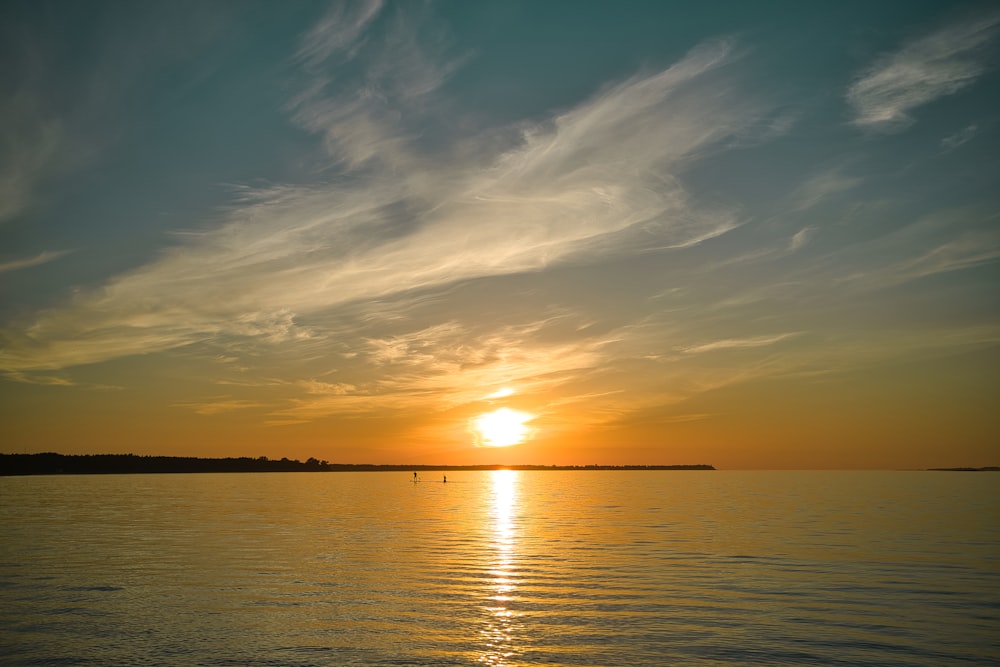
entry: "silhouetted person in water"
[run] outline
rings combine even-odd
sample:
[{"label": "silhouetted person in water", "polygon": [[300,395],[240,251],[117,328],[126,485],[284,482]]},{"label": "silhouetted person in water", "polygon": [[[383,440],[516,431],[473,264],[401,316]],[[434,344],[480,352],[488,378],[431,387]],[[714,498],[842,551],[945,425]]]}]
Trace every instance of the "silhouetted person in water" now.
[{"label": "silhouetted person in water", "polygon": [[443,483],[445,483],[447,482],[447,478],[446,475],[443,475]]},{"label": "silhouetted person in water", "polygon": [[413,481],[416,482],[418,481],[418,477],[417,472],[413,472]]}]

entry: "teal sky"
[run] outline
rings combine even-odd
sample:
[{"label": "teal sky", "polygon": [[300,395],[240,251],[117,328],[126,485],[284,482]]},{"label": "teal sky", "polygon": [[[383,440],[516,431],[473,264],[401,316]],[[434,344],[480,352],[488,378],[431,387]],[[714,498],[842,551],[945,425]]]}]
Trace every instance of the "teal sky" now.
[{"label": "teal sky", "polygon": [[[0,434],[2,450],[309,457],[348,462],[711,463],[721,467],[919,467],[998,464],[1000,436],[1000,194],[1000,10],[989,2],[504,2],[163,2],[6,2],[0,10]],[[520,411],[524,442],[504,449],[486,447],[475,418],[502,408]]]}]

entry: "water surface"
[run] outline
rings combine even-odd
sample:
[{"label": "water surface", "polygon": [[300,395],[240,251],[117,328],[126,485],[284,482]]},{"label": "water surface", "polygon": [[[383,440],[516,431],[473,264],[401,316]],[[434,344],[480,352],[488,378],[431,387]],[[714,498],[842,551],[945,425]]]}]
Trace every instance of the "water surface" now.
[{"label": "water surface", "polygon": [[446,484],[430,473],[415,485],[406,473],[304,473],[0,477],[0,662],[6,665],[681,665],[1000,665],[1000,474],[943,472],[501,471],[450,473]]}]

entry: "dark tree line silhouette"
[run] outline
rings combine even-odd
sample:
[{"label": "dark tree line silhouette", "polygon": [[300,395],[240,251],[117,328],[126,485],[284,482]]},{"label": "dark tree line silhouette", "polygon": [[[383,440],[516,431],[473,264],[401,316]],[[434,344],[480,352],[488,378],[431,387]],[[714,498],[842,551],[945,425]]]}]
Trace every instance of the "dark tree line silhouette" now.
[{"label": "dark tree line silhouette", "polygon": [[60,474],[194,473],[199,472],[275,472],[320,471],[328,470],[330,463],[310,457],[306,462],[285,458],[276,460],[265,457],[210,458],[157,456],[144,456],[128,454],[65,455],[56,453],[40,453],[36,454],[0,454],[0,475]]},{"label": "dark tree line silhouette", "polygon": [[304,462],[289,458],[273,459],[266,457],[211,458],[156,456],[124,454],[65,455],[56,453],[37,453],[33,454],[0,454],[0,475],[99,474],[262,472],[360,472],[383,471],[463,471],[508,469],[517,470],[715,470],[712,465],[643,465],[621,466],[593,465],[577,466],[513,465],[408,465],[386,464],[338,464],[310,457]]}]

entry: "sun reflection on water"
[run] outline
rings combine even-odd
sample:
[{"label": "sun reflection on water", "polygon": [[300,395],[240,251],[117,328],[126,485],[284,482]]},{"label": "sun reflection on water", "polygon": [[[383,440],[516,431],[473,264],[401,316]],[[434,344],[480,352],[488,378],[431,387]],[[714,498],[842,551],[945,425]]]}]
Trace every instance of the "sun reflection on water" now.
[{"label": "sun reflection on water", "polygon": [[491,580],[485,609],[488,614],[482,633],[485,647],[478,661],[484,664],[498,666],[507,665],[509,659],[515,655],[515,636],[518,623],[518,614],[510,608],[516,589],[516,543],[515,516],[517,505],[518,471],[506,470],[492,471],[492,559],[490,572]]}]

